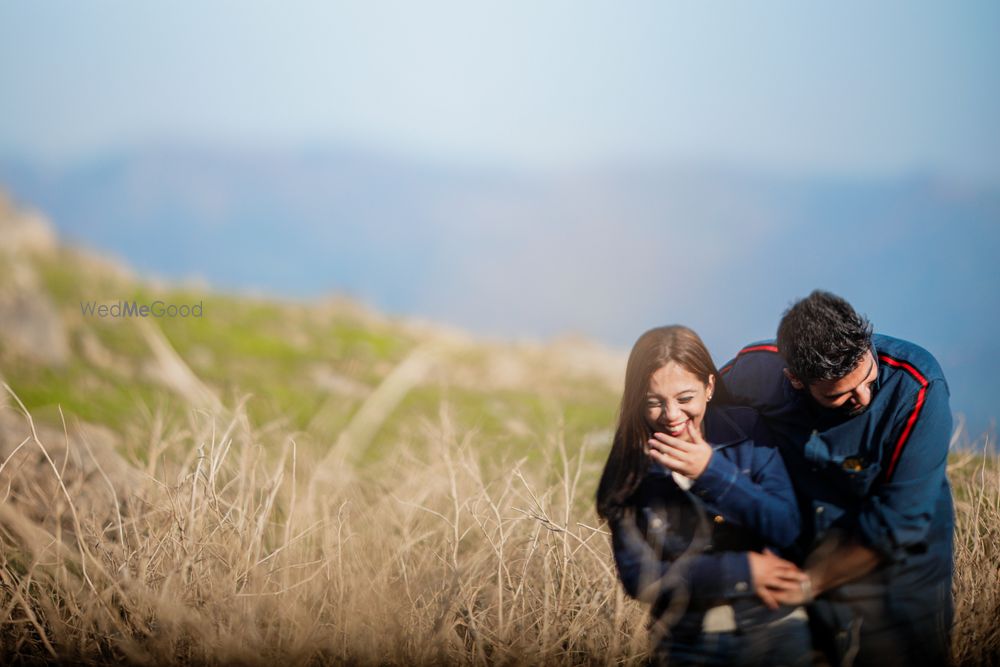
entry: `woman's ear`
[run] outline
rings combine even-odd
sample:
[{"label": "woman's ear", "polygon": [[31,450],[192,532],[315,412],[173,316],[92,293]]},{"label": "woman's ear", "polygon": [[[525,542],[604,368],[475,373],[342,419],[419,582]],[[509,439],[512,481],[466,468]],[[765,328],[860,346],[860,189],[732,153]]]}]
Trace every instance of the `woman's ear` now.
[{"label": "woman's ear", "polygon": [[715,374],[710,374],[708,380],[706,384],[706,400],[710,401],[714,393],[715,387]]}]

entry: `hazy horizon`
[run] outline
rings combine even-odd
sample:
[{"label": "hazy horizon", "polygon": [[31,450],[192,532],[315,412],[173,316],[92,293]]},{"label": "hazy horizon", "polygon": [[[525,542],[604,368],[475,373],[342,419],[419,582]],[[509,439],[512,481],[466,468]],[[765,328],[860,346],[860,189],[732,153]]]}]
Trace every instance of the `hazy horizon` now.
[{"label": "hazy horizon", "polygon": [[1000,228],[1000,189],[960,186],[925,174],[879,179],[808,176],[783,177],[733,167],[628,165],[600,170],[525,172],[390,159],[384,153],[196,148],[191,145],[129,152],[63,169],[0,160],[0,176],[22,200],[47,212],[64,238],[118,255],[139,272],[174,279],[200,278],[217,289],[268,293],[280,298],[306,298],[342,292],[387,313],[425,318],[493,337],[526,339],[578,334],[626,350],[643,329],[674,321],[698,329],[720,364],[749,341],[772,337],[780,313],[794,299],[820,287],[840,293],[870,316],[879,331],[921,343],[938,357],[953,385],[955,410],[968,414],[971,429],[982,431],[997,414],[1000,348],[992,334],[1000,323]]}]

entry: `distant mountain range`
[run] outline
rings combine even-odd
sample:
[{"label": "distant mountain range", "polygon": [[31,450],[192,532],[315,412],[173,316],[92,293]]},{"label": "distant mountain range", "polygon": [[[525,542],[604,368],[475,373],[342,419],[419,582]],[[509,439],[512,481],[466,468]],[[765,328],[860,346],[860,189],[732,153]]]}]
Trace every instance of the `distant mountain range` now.
[{"label": "distant mountain range", "polygon": [[221,289],[261,290],[295,298],[343,291],[390,312],[417,315],[497,336],[548,336],[573,332],[626,348],[643,329],[662,323],[684,322],[702,333],[720,364],[746,342],[771,336],[781,313],[791,300],[819,286],[842,294],[871,317],[879,331],[916,341],[937,355],[951,381],[954,411],[966,414],[975,437],[1000,410],[1000,190],[967,187],[925,174],[875,181],[813,175],[790,176],[708,166],[624,165],[566,173],[523,173],[499,169],[423,163],[357,151],[273,152],[187,146],[138,149],[61,168],[0,158],[0,182],[21,200],[46,212],[64,238],[121,256],[138,269],[172,278],[198,277]]}]

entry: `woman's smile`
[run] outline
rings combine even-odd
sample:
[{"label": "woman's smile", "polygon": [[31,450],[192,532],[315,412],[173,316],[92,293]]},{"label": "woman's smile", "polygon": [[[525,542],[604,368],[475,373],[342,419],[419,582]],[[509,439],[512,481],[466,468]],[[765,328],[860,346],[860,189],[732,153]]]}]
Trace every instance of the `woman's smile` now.
[{"label": "woman's smile", "polygon": [[675,437],[682,435],[685,431],[688,420],[686,419],[678,423],[665,425],[665,429],[668,434]]}]

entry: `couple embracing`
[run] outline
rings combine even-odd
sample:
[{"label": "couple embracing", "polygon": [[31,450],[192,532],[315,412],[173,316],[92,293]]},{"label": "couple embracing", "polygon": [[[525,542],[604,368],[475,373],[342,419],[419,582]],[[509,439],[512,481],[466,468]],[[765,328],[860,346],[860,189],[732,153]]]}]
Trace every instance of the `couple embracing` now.
[{"label": "couple embracing", "polygon": [[651,604],[652,663],[667,665],[946,665],[950,640],[953,510],[945,469],[952,422],[945,379],[935,358],[915,344],[880,334],[842,298],[817,290],[784,313],[775,340],[748,345],[719,372],[698,335],[683,326],[662,327],[643,333],[630,352],[616,433],[597,493],[597,512],[609,523],[617,571],[627,594]]}]

